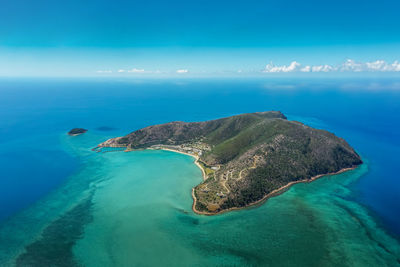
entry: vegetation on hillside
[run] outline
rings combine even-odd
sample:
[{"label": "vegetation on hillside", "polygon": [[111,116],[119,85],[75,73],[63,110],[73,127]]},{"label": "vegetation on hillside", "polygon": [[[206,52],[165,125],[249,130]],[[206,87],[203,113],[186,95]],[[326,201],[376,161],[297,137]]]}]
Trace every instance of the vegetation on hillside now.
[{"label": "vegetation on hillside", "polygon": [[[205,122],[174,122],[143,128],[125,136],[108,140],[99,146],[125,147],[132,149],[146,148],[155,145],[165,145],[174,146],[178,150],[198,151],[199,162],[205,171],[207,178],[204,182],[195,187],[194,193],[196,198],[196,210],[210,213],[214,213],[236,207],[244,207],[261,199],[273,191],[291,182],[307,180],[318,175],[332,173],[361,164],[362,162],[358,154],[342,139],[327,131],[314,129],[296,121],[289,121],[280,111],[244,114]],[[195,143],[197,149],[191,150]]]}]

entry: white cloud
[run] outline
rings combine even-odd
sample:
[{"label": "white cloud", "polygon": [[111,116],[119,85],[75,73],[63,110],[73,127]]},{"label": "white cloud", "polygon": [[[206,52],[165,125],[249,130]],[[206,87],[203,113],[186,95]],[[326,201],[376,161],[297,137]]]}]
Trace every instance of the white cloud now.
[{"label": "white cloud", "polygon": [[271,62],[272,63],[267,64],[262,72],[267,73],[292,72],[334,72],[338,71],[343,72],[400,72],[400,62],[396,60],[392,64],[388,63],[383,60],[378,60],[371,62],[357,62],[351,59],[347,59],[345,62],[337,66],[327,65],[328,64],[320,65],[306,65],[302,66],[299,62],[295,61],[291,62],[289,66],[283,65],[281,66],[275,65]]},{"label": "white cloud", "polygon": [[394,61],[391,65],[394,71],[400,71],[400,62],[396,60],[397,61]]},{"label": "white cloud", "polygon": [[112,71],[110,70],[99,70],[95,72],[99,73],[112,73]]},{"label": "white cloud", "polygon": [[370,70],[377,71],[381,70],[386,69],[387,65],[386,67],[387,63],[385,61],[381,60],[378,60],[374,62],[366,62],[366,68]]},{"label": "white cloud", "polygon": [[293,72],[299,70],[299,67],[302,65],[296,61],[292,61],[289,66],[284,65],[282,66],[277,66],[272,63],[272,62],[266,65],[265,70],[264,68],[263,72],[271,73],[286,72]]},{"label": "white cloud", "polygon": [[130,73],[143,73],[146,71],[144,69],[140,69],[134,68],[130,70],[127,71]]},{"label": "white cloud", "polygon": [[176,72],[176,73],[181,74],[187,73],[190,72],[186,69],[178,69]]},{"label": "white cloud", "polygon": [[316,66],[312,66],[311,70],[313,71],[311,72],[327,72],[334,71],[335,69],[335,68],[329,65],[320,65]]},{"label": "white cloud", "polygon": [[[318,73],[339,72],[400,72],[400,61],[397,60],[391,63],[389,63],[383,60],[377,60],[369,62],[358,62],[352,59],[348,59],[341,64],[335,65],[322,64],[320,65],[303,65],[297,61],[293,61],[288,65],[276,65],[272,63],[267,64],[261,72],[266,73],[290,73],[292,72],[305,73],[320,72]],[[174,71],[162,71],[158,70],[150,71],[144,69],[135,68],[128,70],[124,69],[110,70],[99,70],[95,72],[103,74],[120,73],[152,74],[172,74]],[[188,69],[179,69],[174,72],[180,74],[190,73]],[[218,73],[248,73],[248,71],[244,71],[240,69],[236,71],[220,72]],[[211,72],[204,71],[200,73],[209,73]]]},{"label": "white cloud", "polygon": [[363,72],[361,71],[370,72],[395,72],[400,71],[400,64],[397,60],[395,61],[391,64],[383,60],[378,60],[371,62],[364,62],[366,63],[358,62],[353,61],[355,60],[348,59],[340,68],[341,71],[346,71]]},{"label": "white cloud", "polygon": [[347,59],[339,68],[339,70],[344,72],[346,71],[355,72],[359,72],[363,71],[363,65],[362,63],[358,63],[351,59]]},{"label": "white cloud", "polygon": [[302,72],[310,72],[311,71],[311,67],[310,66],[306,66],[302,68],[299,70]]},{"label": "white cloud", "polygon": [[400,63],[397,61],[395,61],[391,64],[388,63],[383,60],[379,60],[372,62],[368,62],[365,64],[368,71],[378,71],[391,72],[395,72],[400,71]]},{"label": "white cloud", "polygon": [[292,61],[289,66],[284,65],[282,66],[277,66],[272,63],[267,64],[265,68],[262,72],[270,73],[287,72],[299,72],[297,71],[304,72],[329,72],[335,70],[335,68],[329,65],[325,65],[311,66],[307,65],[303,66],[298,62],[296,61]]}]

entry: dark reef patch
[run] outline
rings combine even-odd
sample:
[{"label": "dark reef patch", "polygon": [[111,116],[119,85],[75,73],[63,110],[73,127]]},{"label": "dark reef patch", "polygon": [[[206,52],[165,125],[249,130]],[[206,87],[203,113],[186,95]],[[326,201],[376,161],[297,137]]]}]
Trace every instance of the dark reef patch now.
[{"label": "dark reef patch", "polygon": [[84,226],[92,221],[91,209],[92,205],[92,195],[91,195],[49,225],[42,233],[40,239],[25,247],[25,252],[20,255],[19,256],[16,261],[16,266],[24,267],[29,266],[81,266],[74,258],[72,248],[77,240],[83,236]]},{"label": "dark reef patch", "polygon": [[341,208],[351,216],[354,220],[358,222],[361,228],[364,229],[366,235],[372,242],[377,244],[384,251],[395,258],[398,263],[400,264],[400,259],[396,253],[392,251],[381,242],[377,239],[374,236],[367,224],[353,211],[348,207],[336,201],[336,205]]},{"label": "dark reef patch", "polygon": [[194,225],[199,225],[199,219],[193,217],[189,215],[184,216],[180,215],[177,218],[182,222],[187,224]]}]

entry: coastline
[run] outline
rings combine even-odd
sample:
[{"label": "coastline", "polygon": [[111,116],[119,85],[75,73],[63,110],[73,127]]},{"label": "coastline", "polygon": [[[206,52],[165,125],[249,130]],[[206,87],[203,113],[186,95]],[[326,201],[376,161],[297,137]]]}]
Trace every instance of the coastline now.
[{"label": "coastline", "polygon": [[[197,155],[191,154],[177,150],[172,150],[174,149],[160,147],[159,149],[151,149],[154,150],[162,150],[169,151],[186,155],[190,156],[194,158],[195,158],[194,164],[200,169],[202,173],[203,180],[204,182],[207,178],[206,179],[206,174],[204,170],[198,162],[199,161],[199,157]],[[150,149],[152,148],[147,148]]]},{"label": "coastline", "polygon": [[70,136],[76,136],[81,135],[87,132],[88,131],[87,129],[79,128],[75,128],[71,130],[67,133]]},{"label": "coastline", "polygon": [[[345,168],[333,173],[322,174],[314,176],[309,179],[306,179],[297,181],[293,181],[281,187],[274,190],[266,195],[262,198],[245,206],[241,207],[234,207],[217,212],[213,213],[202,211],[196,210],[197,199],[194,192],[196,186],[192,188],[192,192],[191,193],[193,200],[192,208],[193,212],[200,215],[204,215],[211,216],[220,214],[236,210],[240,210],[262,204],[270,198],[281,194],[290,189],[290,187],[296,184],[301,183],[309,183],[314,181],[322,177],[336,175],[348,171],[356,169],[360,165],[356,165],[356,166]],[[194,164],[200,169],[202,173],[203,181],[207,180],[206,174],[202,166],[198,163],[199,159],[199,156],[181,151],[169,148],[161,147],[156,149],[154,148],[145,148],[151,150],[163,150],[183,154],[195,158]],[[131,150],[124,150],[127,151],[133,151]]]},{"label": "coastline", "polygon": [[84,134],[82,133],[78,133],[74,134],[66,133],[70,136],[78,136]]},{"label": "coastline", "polygon": [[[191,193],[193,200],[192,209],[196,214],[203,215],[211,216],[220,214],[231,211],[243,209],[262,204],[270,198],[281,194],[290,189],[290,187],[296,184],[301,183],[309,183],[314,181],[322,177],[336,175],[348,171],[356,169],[359,166],[355,166],[348,168],[344,168],[336,172],[332,173],[322,174],[314,176],[309,179],[302,180],[298,181],[294,181],[274,190],[266,195],[261,199],[242,207],[233,207],[228,209],[213,213],[201,211],[196,210],[197,199],[194,192],[195,188],[194,186]],[[180,151],[168,148],[162,148],[161,146],[160,150],[164,150],[182,154],[194,157],[196,159],[194,163],[201,169],[204,182],[206,179],[205,171],[198,162],[199,158],[198,156]]]},{"label": "coastline", "polygon": [[196,210],[196,206],[197,200],[194,193],[194,188],[192,188],[192,196],[194,200],[193,202],[192,209],[196,214],[211,216],[220,214],[225,213],[231,211],[244,209],[258,205],[262,204],[270,198],[281,194],[290,189],[290,187],[296,184],[303,183],[309,183],[318,179],[322,177],[336,175],[348,171],[356,169],[359,166],[355,166],[348,168],[344,168],[340,170],[337,172],[317,175],[305,180],[295,181],[289,183],[281,187],[274,190],[266,195],[261,199],[242,207],[234,207],[217,212],[213,213],[212,213],[201,211]]}]

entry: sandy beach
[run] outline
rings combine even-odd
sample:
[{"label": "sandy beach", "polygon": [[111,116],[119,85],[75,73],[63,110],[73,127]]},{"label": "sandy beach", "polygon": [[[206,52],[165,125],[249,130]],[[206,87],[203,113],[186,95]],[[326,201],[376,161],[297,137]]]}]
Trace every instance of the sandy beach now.
[{"label": "sandy beach", "polygon": [[186,155],[190,156],[195,158],[195,160],[194,164],[199,167],[202,172],[203,181],[205,181],[207,177],[206,178],[206,174],[204,170],[198,162],[199,158],[197,155],[192,154],[180,151],[167,148],[161,147],[160,146],[160,150],[164,150],[169,151]]}]

